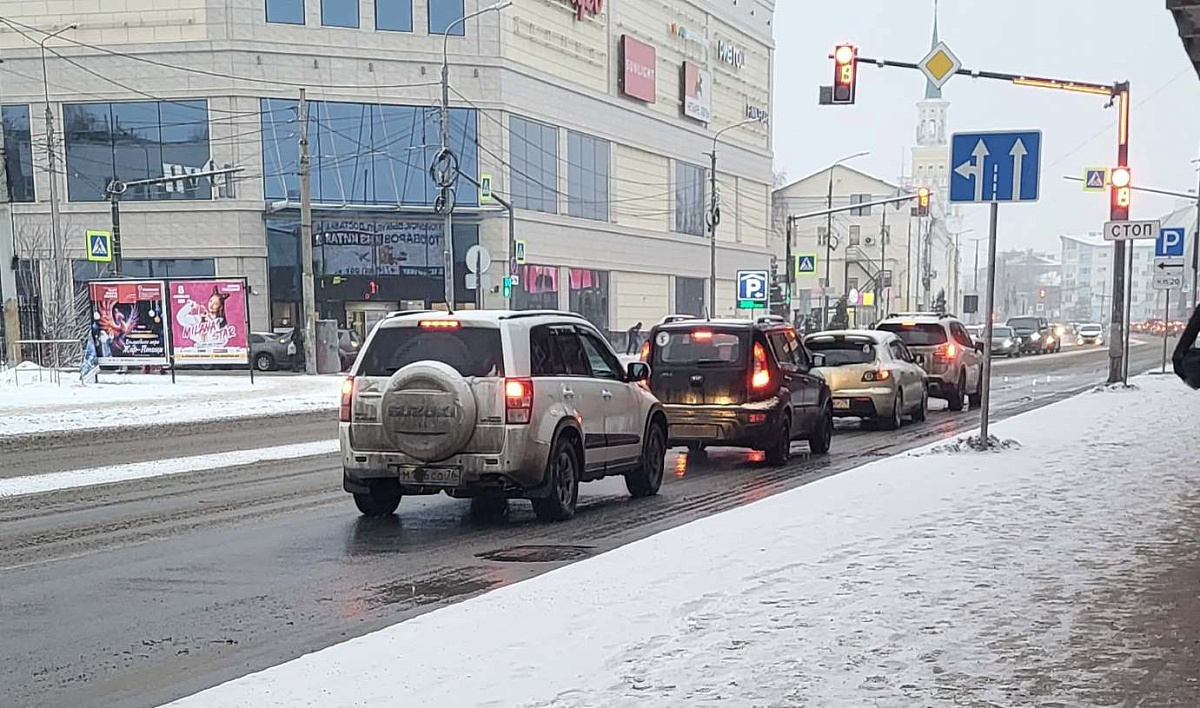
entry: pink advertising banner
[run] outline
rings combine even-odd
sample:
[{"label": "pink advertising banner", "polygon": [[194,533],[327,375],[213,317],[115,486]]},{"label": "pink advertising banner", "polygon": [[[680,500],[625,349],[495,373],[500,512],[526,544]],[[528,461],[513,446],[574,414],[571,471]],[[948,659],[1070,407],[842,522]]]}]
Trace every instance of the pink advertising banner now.
[{"label": "pink advertising banner", "polygon": [[173,280],[168,282],[172,349],[176,366],[196,364],[249,364],[247,321],[247,297],[245,283],[239,279]]}]

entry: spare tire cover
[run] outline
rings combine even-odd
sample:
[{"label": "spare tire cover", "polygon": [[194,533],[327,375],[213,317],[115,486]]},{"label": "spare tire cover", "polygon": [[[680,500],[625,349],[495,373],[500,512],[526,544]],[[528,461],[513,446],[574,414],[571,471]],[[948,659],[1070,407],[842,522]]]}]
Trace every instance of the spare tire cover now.
[{"label": "spare tire cover", "polygon": [[427,462],[444,460],[459,452],[469,441],[474,431],[476,416],[476,401],[468,382],[452,366],[436,361],[422,361],[405,366],[391,376],[382,398],[381,420],[385,434],[394,448],[416,459]]}]

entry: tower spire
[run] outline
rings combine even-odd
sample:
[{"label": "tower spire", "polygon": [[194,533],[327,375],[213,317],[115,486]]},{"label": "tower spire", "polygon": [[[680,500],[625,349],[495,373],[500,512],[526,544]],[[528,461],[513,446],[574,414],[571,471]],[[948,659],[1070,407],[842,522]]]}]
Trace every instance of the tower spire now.
[{"label": "tower spire", "polygon": [[[931,44],[931,51],[939,44],[938,21],[938,0],[934,0],[934,9],[933,26]],[[935,85],[932,81],[927,80],[925,95],[925,100],[940,100],[942,97],[941,89]]]}]

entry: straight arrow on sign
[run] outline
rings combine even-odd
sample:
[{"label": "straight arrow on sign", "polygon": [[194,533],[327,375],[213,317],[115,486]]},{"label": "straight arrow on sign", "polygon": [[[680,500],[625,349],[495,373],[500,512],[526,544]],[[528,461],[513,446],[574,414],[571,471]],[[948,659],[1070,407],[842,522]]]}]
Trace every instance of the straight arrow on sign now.
[{"label": "straight arrow on sign", "polygon": [[1018,138],[1010,152],[1013,159],[1013,186],[1012,199],[1016,201],[1021,199],[1023,183],[1023,168],[1024,160],[1028,152],[1022,140]]}]

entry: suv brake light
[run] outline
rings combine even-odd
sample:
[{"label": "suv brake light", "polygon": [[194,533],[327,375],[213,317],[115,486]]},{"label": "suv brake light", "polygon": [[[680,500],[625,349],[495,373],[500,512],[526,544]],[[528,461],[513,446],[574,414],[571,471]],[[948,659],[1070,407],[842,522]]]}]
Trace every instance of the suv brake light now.
[{"label": "suv brake light", "polygon": [[456,320],[424,320],[419,322],[419,327],[422,329],[438,330],[459,329],[461,326],[461,322]]},{"label": "suv brake light", "polygon": [[651,352],[651,345],[650,341],[645,341],[640,348],[640,361],[649,363]]},{"label": "suv brake light", "polygon": [[531,378],[506,378],[504,392],[505,400],[506,424],[527,424],[531,422],[533,402],[533,382]]},{"label": "suv brake light", "polygon": [[950,342],[943,347],[937,350],[937,354],[942,357],[948,359],[953,359],[957,357],[959,352],[958,346],[954,343]]},{"label": "suv brake light", "polygon": [[353,376],[349,376],[344,379],[341,390],[340,407],[340,422],[351,423],[352,413],[352,404],[355,385]]},{"label": "suv brake light", "polygon": [[753,365],[750,382],[750,386],[753,391],[762,391],[768,388],[771,384],[771,377],[765,347],[760,343],[755,343],[753,349]]}]

